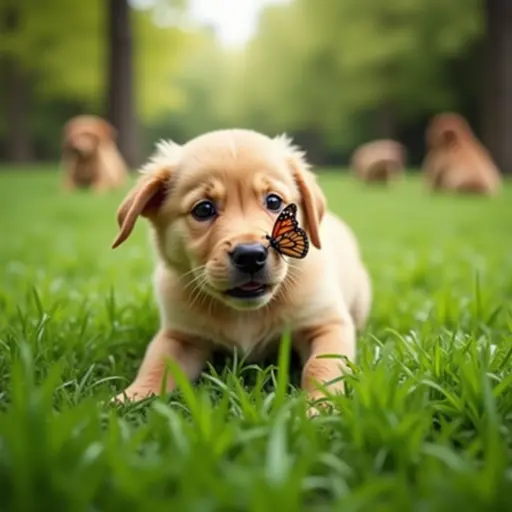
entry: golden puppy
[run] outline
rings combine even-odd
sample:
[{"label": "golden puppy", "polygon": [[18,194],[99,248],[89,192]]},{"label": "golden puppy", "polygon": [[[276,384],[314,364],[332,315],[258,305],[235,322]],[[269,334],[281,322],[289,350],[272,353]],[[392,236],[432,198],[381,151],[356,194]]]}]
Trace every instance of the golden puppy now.
[{"label": "golden puppy", "polygon": [[443,113],[434,117],[428,127],[426,133],[427,155],[423,164],[424,174],[427,181],[432,190],[447,190],[460,193],[495,194],[499,191],[501,184],[501,176],[488,152],[475,136],[466,120],[456,113]]},{"label": "golden puppy", "polygon": [[398,177],[403,174],[406,160],[406,152],[403,145],[393,140],[384,139],[382,140],[377,140],[361,145],[354,153],[351,160],[351,166],[359,179],[366,182],[381,182],[386,183],[393,179]]},{"label": "golden puppy", "polygon": [[[284,136],[273,139],[249,130],[223,130],[205,134],[182,146],[169,142],[161,142],[155,154],[145,167],[138,183],[118,209],[119,233],[113,245],[117,247],[129,237],[139,216],[147,217],[151,225],[158,257],[154,280],[161,318],[160,329],[150,344],[135,380],[118,398],[140,399],[159,392],[166,368],[165,358],[173,359],[191,379],[197,378],[214,348],[238,349],[255,357],[262,356],[266,350],[277,346],[284,329],[291,328],[294,347],[303,358],[302,386],[313,399],[322,396],[315,382],[325,383],[341,376],[342,359],[316,359],[320,354],[337,354],[354,360],[356,345],[356,327],[363,327],[370,308],[371,286],[353,233],[340,219],[325,211],[325,198],[301,152]],[[293,202],[299,206],[298,218],[309,234],[312,245],[305,259],[288,259],[269,247],[265,235],[270,234],[277,217],[285,205]],[[167,377],[166,390],[173,390],[175,385],[172,377]],[[340,391],[343,386],[339,381],[331,386],[333,391]]]},{"label": "golden puppy", "polygon": [[93,189],[99,192],[120,187],[125,183],[127,176],[126,164],[119,152],[115,142],[115,129],[103,119],[95,116],[77,116],[67,122],[63,131],[63,149],[64,185],[67,190],[71,190],[80,187]]}]

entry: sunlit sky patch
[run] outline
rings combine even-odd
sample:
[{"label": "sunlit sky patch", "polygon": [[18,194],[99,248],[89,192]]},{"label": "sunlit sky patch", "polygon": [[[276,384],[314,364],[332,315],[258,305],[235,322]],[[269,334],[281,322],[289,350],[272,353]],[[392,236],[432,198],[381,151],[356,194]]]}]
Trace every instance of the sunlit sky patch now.
[{"label": "sunlit sky patch", "polygon": [[[188,0],[190,8],[188,21],[181,19],[180,24],[189,25],[191,20],[194,24],[208,25],[213,28],[223,44],[230,47],[238,47],[244,45],[253,35],[257,27],[258,17],[262,9],[271,4],[281,4],[290,2],[292,0]],[[129,0],[134,7],[145,8],[151,7],[155,8],[154,15],[154,20],[157,25],[168,26],[176,22],[176,13],[168,9],[169,4],[164,1],[154,0]]]},{"label": "sunlit sky patch", "polygon": [[258,15],[261,9],[270,4],[285,3],[290,0],[190,0],[191,10],[191,15],[199,21],[207,23],[215,27],[217,33],[222,42],[228,46],[239,46],[244,44],[253,34],[257,26]]}]

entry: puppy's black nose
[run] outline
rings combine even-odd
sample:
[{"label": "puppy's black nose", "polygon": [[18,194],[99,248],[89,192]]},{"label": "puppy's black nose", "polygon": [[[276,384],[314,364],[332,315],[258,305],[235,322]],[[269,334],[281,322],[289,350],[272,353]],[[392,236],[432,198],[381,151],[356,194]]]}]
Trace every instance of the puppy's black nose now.
[{"label": "puppy's black nose", "polygon": [[237,269],[242,272],[250,274],[255,274],[264,267],[267,257],[267,248],[261,244],[257,243],[250,244],[241,244],[236,246],[230,254],[230,256]]}]

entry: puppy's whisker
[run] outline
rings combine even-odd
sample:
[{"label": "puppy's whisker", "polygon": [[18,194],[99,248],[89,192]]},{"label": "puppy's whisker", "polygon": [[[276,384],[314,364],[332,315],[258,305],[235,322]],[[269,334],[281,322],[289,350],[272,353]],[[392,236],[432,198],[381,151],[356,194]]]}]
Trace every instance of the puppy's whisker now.
[{"label": "puppy's whisker", "polygon": [[197,287],[199,283],[200,284],[202,280],[202,276],[197,276],[188,283],[183,287],[183,291],[185,291],[189,289],[191,287]]},{"label": "puppy's whisker", "polygon": [[292,272],[298,272],[296,273],[301,274],[304,270],[305,269],[301,266],[297,264],[292,262],[288,262],[290,269],[294,271]]},{"label": "puppy's whisker", "polygon": [[200,283],[200,279],[195,279],[195,280],[190,282],[185,286],[183,287],[183,291],[188,291],[193,292],[199,287]]},{"label": "puppy's whisker", "polygon": [[293,281],[299,283],[299,282],[302,277],[303,270],[302,268],[301,268],[294,269],[294,272],[289,272],[287,276],[288,277]]},{"label": "puppy's whisker", "polygon": [[186,290],[188,288],[193,287],[190,293],[191,299],[188,305],[189,309],[192,309],[195,304],[200,296],[205,294],[203,288],[207,281],[207,276],[203,273],[199,273],[182,289]]},{"label": "puppy's whisker", "polygon": [[205,284],[206,280],[205,280],[201,282],[201,284],[196,287],[193,292],[193,296],[192,300],[189,304],[189,309],[192,309],[197,301],[201,295],[205,295],[205,293],[202,287]]},{"label": "puppy's whisker", "polygon": [[206,278],[204,274],[202,272],[198,274],[193,276],[190,280],[183,288],[183,290],[187,290],[190,286],[197,285],[200,281],[204,279],[206,282]]},{"label": "puppy's whisker", "polygon": [[283,282],[283,287],[287,292],[294,288],[294,287],[298,285],[298,281],[294,279],[290,278]]},{"label": "puppy's whisker", "polygon": [[212,297],[208,294],[203,292],[202,294],[202,298],[199,305],[200,308],[203,308],[203,306],[208,304],[209,303],[205,301],[210,301],[211,303],[211,299]]},{"label": "puppy's whisker", "polygon": [[179,277],[180,282],[181,280],[185,279],[191,275],[197,275],[196,272],[201,272],[205,269],[207,265],[205,264],[197,267],[193,268],[180,276]]},{"label": "puppy's whisker", "polygon": [[266,237],[271,235],[271,233],[267,230],[260,227],[256,227],[257,230],[260,231],[263,236],[262,239],[263,237],[266,241]]},{"label": "puppy's whisker", "polygon": [[292,294],[296,290],[300,283],[291,281],[287,283],[286,282],[285,288],[286,292],[290,294]]},{"label": "puppy's whisker", "polygon": [[286,277],[284,281],[284,283],[290,282],[296,284],[298,284],[299,276],[289,273]]},{"label": "puppy's whisker", "polygon": [[291,295],[299,285],[300,284],[298,278],[295,276],[288,275],[281,285],[281,289],[282,293],[285,298]]}]

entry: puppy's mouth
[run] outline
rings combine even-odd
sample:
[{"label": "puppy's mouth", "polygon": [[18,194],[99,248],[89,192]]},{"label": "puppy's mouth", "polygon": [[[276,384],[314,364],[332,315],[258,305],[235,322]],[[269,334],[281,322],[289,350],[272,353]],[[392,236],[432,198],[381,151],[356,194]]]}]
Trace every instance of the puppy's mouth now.
[{"label": "puppy's mouth", "polygon": [[251,281],[243,285],[228,290],[224,293],[227,295],[234,298],[245,299],[259,298],[269,292],[270,287],[268,285],[260,283],[253,281]]}]

